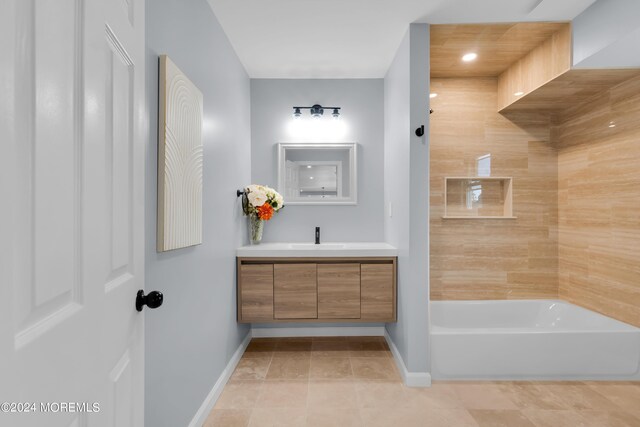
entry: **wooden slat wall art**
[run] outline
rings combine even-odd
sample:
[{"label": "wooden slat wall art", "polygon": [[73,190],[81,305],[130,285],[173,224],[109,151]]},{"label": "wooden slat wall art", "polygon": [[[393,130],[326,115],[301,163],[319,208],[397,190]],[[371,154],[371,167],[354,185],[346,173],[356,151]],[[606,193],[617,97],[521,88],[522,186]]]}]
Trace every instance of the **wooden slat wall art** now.
[{"label": "wooden slat wall art", "polygon": [[203,95],[197,88],[165,54],[160,57],[159,90],[158,153],[157,251],[160,252],[195,245],[202,243],[202,177],[203,155],[202,129],[203,111]]},{"label": "wooden slat wall art", "polygon": [[558,149],[559,173],[559,292],[561,298],[636,326],[640,326],[640,77],[635,77],[606,91],[586,104],[575,108],[558,118],[558,123],[553,129],[553,139]]},{"label": "wooden slat wall art", "polygon": [[[431,80],[431,90],[439,95],[430,101],[434,112],[430,118],[430,223],[431,227],[430,260],[431,298],[437,300],[554,298],[558,297],[557,214],[557,153],[550,141],[550,115],[529,112],[510,114],[508,118],[497,112],[497,78],[447,78]],[[512,177],[513,214],[517,219],[444,219],[444,177],[477,176],[478,158],[491,154],[491,176]]]}]

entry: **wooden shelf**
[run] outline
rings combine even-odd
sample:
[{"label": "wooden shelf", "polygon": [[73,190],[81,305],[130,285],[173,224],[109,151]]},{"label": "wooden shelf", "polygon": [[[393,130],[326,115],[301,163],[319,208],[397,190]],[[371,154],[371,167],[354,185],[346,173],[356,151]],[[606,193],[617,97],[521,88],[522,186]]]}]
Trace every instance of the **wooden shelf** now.
[{"label": "wooden shelf", "polygon": [[445,177],[444,194],[444,212],[443,219],[515,219],[512,209],[512,177],[485,177],[473,176],[471,177]]}]

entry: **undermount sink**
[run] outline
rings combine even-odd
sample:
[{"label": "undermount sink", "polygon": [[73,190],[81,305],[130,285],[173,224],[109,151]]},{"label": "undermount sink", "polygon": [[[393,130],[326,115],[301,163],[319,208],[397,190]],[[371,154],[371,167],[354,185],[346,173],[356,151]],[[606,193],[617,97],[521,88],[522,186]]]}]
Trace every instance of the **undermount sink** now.
[{"label": "undermount sink", "polygon": [[346,244],[340,243],[323,243],[319,244],[309,243],[293,243],[289,245],[293,249],[308,249],[306,250],[313,249],[319,250],[326,249],[344,249],[346,246]]}]

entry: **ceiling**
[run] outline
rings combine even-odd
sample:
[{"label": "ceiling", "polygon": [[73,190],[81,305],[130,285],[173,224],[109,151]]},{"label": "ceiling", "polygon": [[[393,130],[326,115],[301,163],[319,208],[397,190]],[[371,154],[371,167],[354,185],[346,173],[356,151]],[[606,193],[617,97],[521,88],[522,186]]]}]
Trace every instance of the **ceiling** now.
[{"label": "ceiling", "polygon": [[[568,24],[564,23],[550,23],[536,22],[534,23],[499,24],[454,24],[432,25],[430,29],[430,67],[431,77],[491,77],[498,76],[511,65],[548,39],[556,32]],[[466,63],[461,60],[462,55],[469,52],[475,52],[478,56],[477,60]]]},{"label": "ceiling", "polygon": [[564,21],[571,20],[596,0],[334,0],[208,0],[230,41],[251,78],[380,78],[384,76],[410,23],[423,22],[434,24],[457,23],[548,21]]}]

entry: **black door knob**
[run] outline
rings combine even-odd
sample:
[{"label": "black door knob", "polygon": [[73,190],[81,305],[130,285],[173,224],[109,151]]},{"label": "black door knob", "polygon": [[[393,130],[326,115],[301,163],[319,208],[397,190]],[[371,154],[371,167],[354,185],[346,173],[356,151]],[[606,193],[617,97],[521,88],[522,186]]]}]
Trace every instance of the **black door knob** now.
[{"label": "black door knob", "polygon": [[140,312],[143,309],[144,305],[152,309],[158,308],[162,305],[163,301],[163,295],[161,292],[155,291],[150,292],[148,295],[145,295],[143,290],[139,290],[137,294],[136,301],[136,310]]}]

